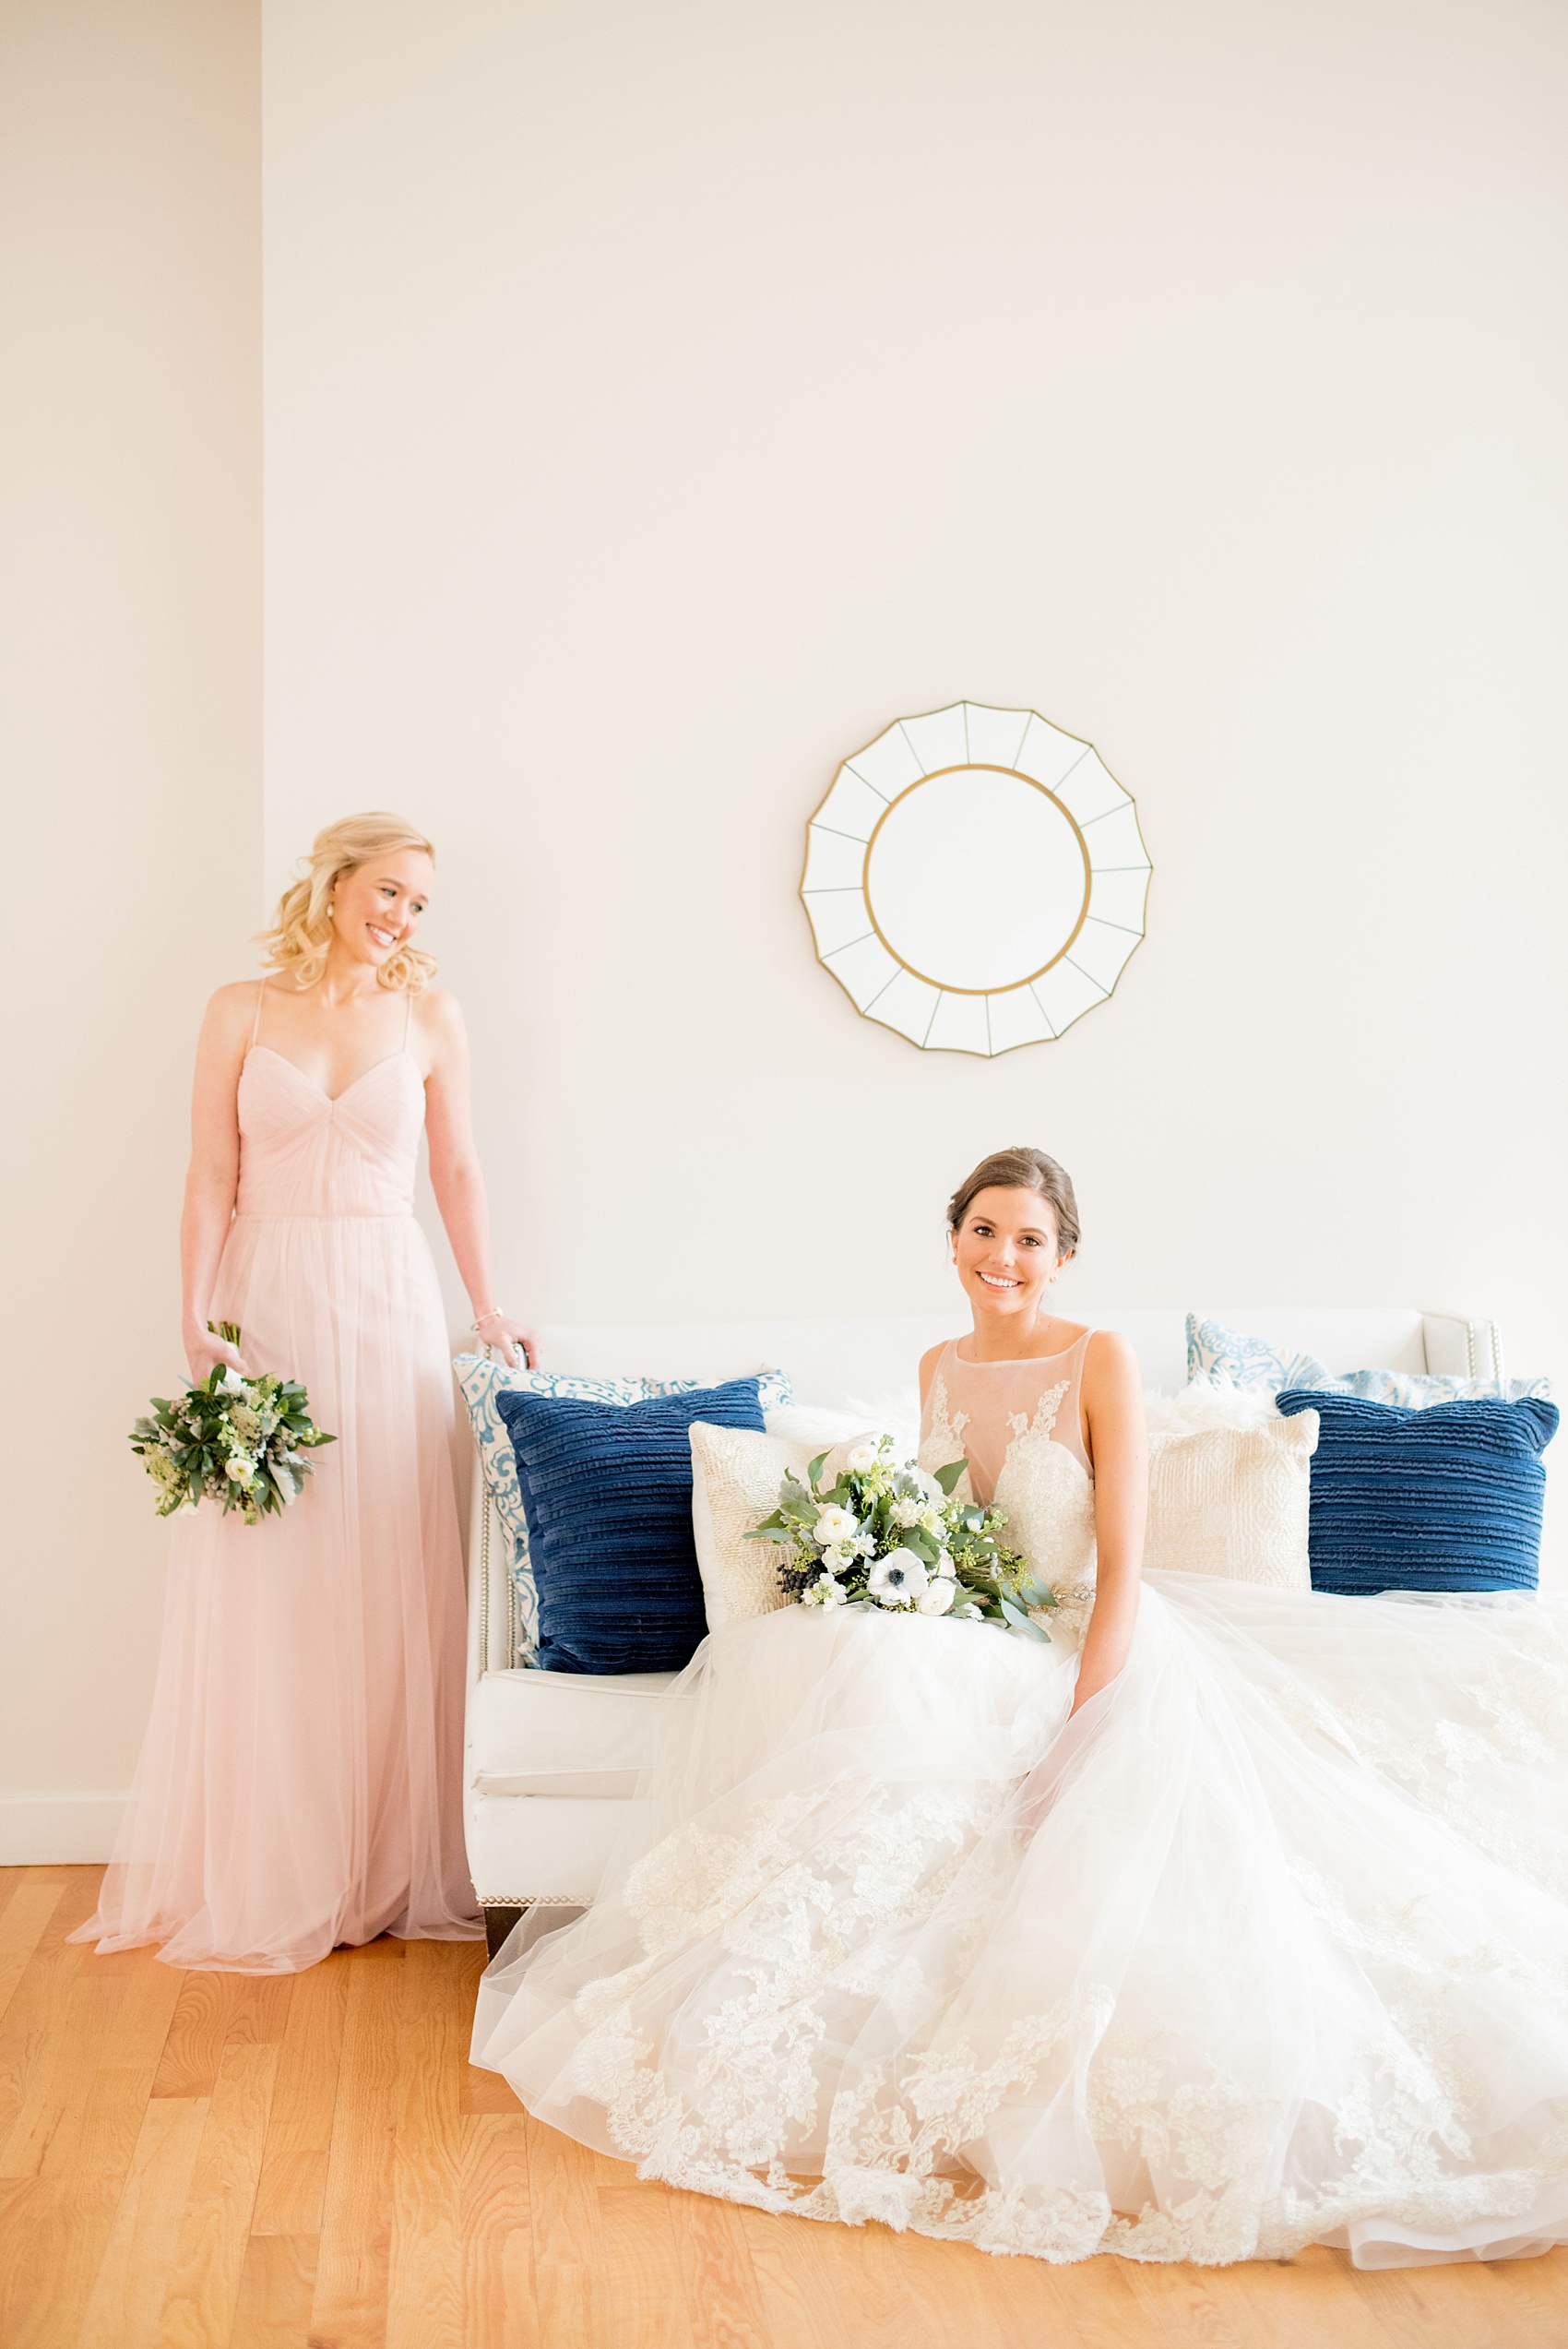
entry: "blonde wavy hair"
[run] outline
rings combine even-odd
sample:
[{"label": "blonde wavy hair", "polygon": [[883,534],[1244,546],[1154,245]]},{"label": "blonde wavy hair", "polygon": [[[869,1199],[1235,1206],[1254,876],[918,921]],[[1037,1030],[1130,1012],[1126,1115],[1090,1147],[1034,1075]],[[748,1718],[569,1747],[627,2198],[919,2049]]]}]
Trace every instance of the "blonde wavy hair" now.
[{"label": "blonde wavy hair", "polygon": [[[327,905],[338,879],[379,855],[401,850],[419,850],[435,860],[433,843],[405,818],[384,811],[368,811],[339,819],[318,833],[306,858],[301,860],[301,876],[286,889],[279,901],[272,926],[259,936],[268,969],[291,974],[301,990],[313,986],[325,971],[333,931]],[[420,992],[433,980],[437,967],[433,956],[406,944],[377,972],[377,984],[386,989]]]}]

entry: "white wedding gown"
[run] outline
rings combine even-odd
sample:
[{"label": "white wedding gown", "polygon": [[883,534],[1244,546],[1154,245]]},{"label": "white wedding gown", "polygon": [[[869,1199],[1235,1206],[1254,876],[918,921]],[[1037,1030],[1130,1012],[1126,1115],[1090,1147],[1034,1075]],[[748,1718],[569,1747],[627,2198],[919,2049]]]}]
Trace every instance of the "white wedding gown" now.
[{"label": "white wedding gown", "polygon": [[554,1933],[526,1918],[481,1985],[473,2059],[503,2073],[534,2115],[651,2177],[778,2212],[896,2226],[1063,2262],[1110,2250],[1150,2260],[1280,2258],[1314,2240],[1348,2248],[1360,2266],[1532,2254],[1568,2237],[1568,1612],[1526,1596],[1335,1598],[1173,1573],[1148,1576],[1124,1672],[1065,1726],[1093,1574],[1092,1486],[1079,1433],[1080,1347],[1050,1362],[971,1366],[948,1349],[932,1389],[921,1450],[928,1468],[968,1453],[978,1497],[995,1496],[1040,1573],[1071,1597],[1047,1647],[972,1621],[793,1606],[714,1632],[663,1701],[664,1746],[598,1906]]}]

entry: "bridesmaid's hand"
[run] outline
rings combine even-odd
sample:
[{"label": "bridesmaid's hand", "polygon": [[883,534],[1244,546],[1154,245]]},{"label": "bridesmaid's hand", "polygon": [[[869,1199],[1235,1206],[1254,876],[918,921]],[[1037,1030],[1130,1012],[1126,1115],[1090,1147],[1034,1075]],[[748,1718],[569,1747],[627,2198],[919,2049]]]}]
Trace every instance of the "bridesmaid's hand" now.
[{"label": "bridesmaid's hand", "polygon": [[507,1368],[517,1368],[519,1354],[524,1366],[532,1369],[540,1365],[540,1346],[537,1333],[530,1328],[505,1315],[497,1315],[485,1322],[482,1333],[483,1341],[499,1351]]},{"label": "bridesmaid's hand", "polygon": [[236,1348],[215,1332],[203,1329],[188,1330],[185,1336],[185,1355],[191,1379],[198,1384],[214,1366],[230,1365],[247,1378],[254,1374]]}]

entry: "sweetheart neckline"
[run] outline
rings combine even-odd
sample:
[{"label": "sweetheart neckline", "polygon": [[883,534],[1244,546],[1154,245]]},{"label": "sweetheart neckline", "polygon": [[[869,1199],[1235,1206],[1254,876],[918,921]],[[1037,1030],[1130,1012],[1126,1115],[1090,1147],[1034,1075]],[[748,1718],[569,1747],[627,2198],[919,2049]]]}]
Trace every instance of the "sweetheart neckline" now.
[{"label": "sweetheart neckline", "polygon": [[314,1079],[291,1058],[268,1045],[256,1043],[250,1046],[245,1056],[247,1061],[256,1052],[265,1053],[289,1068],[327,1105],[335,1105],[345,1098],[379,1069],[398,1059],[412,1059],[412,1055],[405,1046],[372,1064],[337,1095],[330,1094]]}]

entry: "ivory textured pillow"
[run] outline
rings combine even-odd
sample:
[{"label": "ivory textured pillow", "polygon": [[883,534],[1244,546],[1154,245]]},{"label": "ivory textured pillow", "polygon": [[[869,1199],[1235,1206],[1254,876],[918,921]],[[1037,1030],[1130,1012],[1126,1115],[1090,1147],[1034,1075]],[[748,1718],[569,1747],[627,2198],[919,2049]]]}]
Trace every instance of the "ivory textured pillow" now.
[{"label": "ivory textured pillow", "polygon": [[1149,1438],[1150,1472],[1149,1513],[1144,1563],[1151,1568],[1200,1573],[1306,1592],[1312,1588],[1308,1542],[1311,1457],[1318,1437],[1318,1413],[1305,1409],[1295,1418],[1265,1420],[1252,1426],[1210,1426],[1194,1433],[1153,1432]]},{"label": "ivory textured pillow", "polygon": [[777,1546],[743,1538],[777,1508],[783,1477],[790,1469],[803,1480],[811,1461],[826,1451],[829,1457],[823,1482],[829,1483],[849,1444],[843,1441],[830,1449],[821,1437],[810,1442],[695,1421],[688,1431],[693,1462],[693,1530],[709,1631],[725,1623],[763,1616],[788,1603],[777,1581]]}]

